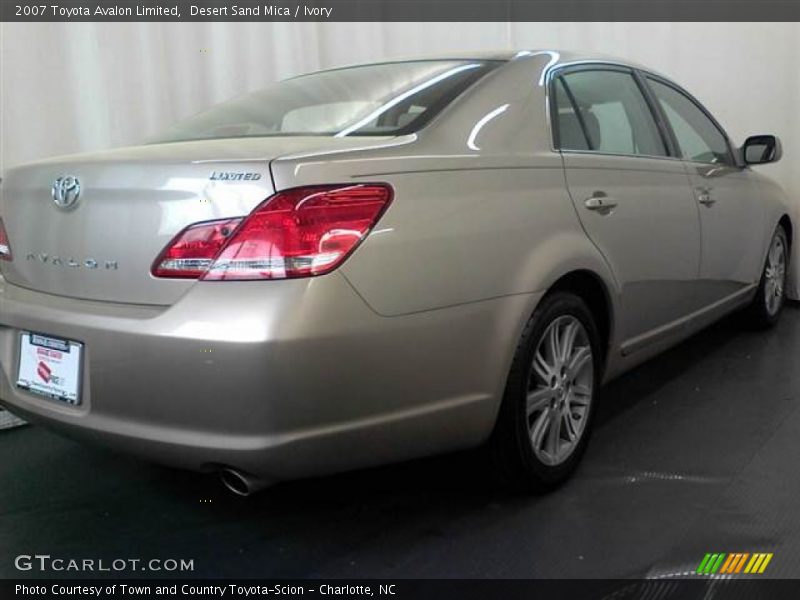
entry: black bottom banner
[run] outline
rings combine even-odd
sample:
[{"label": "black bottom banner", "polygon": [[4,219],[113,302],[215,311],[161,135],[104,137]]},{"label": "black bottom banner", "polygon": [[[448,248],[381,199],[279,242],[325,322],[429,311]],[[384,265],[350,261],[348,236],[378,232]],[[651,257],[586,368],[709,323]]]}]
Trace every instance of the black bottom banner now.
[{"label": "black bottom banner", "polygon": [[265,580],[252,579],[232,580],[36,580],[4,580],[0,582],[0,599],[56,598],[71,600],[82,598],[120,598],[132,599],[164,597],[194,599],[217,598],[258,598],[267,597],[336,599],[383,598],[390,600],[469,600],[473,599],[510,600],[534,600],[540,598],[558,600],[615,600],[638,599],[666,600],[675,599],[728,599],[767,600],[800,598],[800,580],[698,578],[694,579],[610,580],[559,580],[555,579],[515,580]]}]

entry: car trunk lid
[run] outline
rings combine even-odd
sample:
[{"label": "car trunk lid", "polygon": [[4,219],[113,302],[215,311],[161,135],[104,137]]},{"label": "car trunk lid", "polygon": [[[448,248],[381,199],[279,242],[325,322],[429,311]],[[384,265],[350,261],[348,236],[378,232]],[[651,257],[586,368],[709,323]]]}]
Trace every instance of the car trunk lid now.
[{"label": "car trunk lid", "polygon": [[[93,300],[170,306],[193,286],[196,280],[156,279],[150,273],[152,263],[173,237],[188,225],[204,221],[244,216],[274,192],[269,166],[271,160],[287,153],[311,153],[364,146],[364,139],[319,137],[293,138],[249,138],[161,144],[59,158],[10,169],[0,185],[0,216],[5,224],[13,254],[13,261],[0,261],[0,272],[9,283],[46,293]],[[54,195],[54,186],[60,178],[62,183]]]}]

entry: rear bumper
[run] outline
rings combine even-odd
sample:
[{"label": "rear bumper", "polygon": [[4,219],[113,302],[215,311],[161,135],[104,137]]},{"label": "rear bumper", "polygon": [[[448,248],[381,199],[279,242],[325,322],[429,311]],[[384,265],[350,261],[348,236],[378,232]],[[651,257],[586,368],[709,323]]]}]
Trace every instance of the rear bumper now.
[{"label": "rear bumper", "polygon": [[[114,304],[66,298],[26,290],[0,281],[0,400],[18,414],[76,437],[100,442],[167,464],[199,471],[231,466],[271,480],[301,477],[410,458],[480,443],[491,431],[517,334],[537,297],[521,295],[388,319],[371,310],[342,276],[336,273],[321,278],[275,282],[199,283],[171,307]],[[81,405],[74,407],[29,393],[16,387],[20,331],[33,331],[82,342],[85,346]]]}]

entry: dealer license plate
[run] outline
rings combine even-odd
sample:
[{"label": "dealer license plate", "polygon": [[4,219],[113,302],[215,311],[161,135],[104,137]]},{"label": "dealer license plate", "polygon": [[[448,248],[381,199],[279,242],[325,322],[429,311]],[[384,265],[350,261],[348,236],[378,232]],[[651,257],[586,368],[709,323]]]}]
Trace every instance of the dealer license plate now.
[{"label": "dealer license plate", "polygon": [[51,337],[35,333],[23,332],[20,337],[20,359],[17,386],[28,391],[73,405],[80,405],[80,390],[83,343]]}]

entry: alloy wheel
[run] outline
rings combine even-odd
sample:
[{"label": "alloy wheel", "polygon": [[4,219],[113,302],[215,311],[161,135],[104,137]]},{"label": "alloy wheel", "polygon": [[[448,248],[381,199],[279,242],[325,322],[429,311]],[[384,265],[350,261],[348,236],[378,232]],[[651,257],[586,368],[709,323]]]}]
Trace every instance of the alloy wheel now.
[{"label": "alloy wheel", "polygon": [[594,379],[594,363],[592,349],[587,332],[580,320],[570,314],[556,318],[547,328],[535,349],[527,391],[527,418],[529,437],[534,453],[541,462],[550,466],[556,466],[567,460],[577,447],[585,431],[593,395]]},{"label": "alloy wheel", "polygon": [[786,247],[783,239],[780,235],[776,235],[773,240],[768,256],[767,264],[765,274],[765,284],[764,288],[766,308],[770,315],[775,315],[780,309],[783,304],[786,275]]}]

